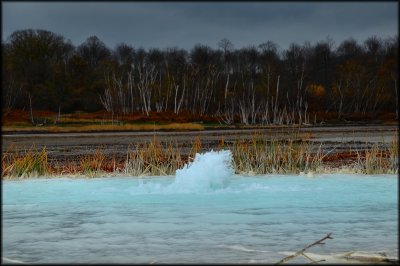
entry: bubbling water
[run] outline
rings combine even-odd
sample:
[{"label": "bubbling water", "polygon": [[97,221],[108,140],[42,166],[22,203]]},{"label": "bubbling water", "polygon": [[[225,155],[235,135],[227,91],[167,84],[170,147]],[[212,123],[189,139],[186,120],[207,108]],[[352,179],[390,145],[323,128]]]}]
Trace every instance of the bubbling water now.
[{"label": "bubbling water", "polygon": [[175,182],[171,185],[176,188],[186,190],[212,190],[224,188],[228,186],[230,178],[234,175],[234,170],[232,164],[233,158],[230,150],[224,150],[220,151],[212,151],[204,153],[197,153],[193,162],[186,164],[183,168],[176,171],[176,177]]}]

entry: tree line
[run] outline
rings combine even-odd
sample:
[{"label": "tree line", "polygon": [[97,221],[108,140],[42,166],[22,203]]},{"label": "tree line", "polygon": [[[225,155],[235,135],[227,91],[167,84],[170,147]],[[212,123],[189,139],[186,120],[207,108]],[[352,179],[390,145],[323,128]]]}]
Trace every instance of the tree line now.
[{"label": "tree line", "polygon": [[312,123],[314,118],[309,113],[333,113],[340,119],[354,112],[374,117],[382,111],[391,112],[398,118],[398,36],[383,39],[373,36],[360,43],[351,38],[343,41],[337,45],[331,38],[311,44],[307,42],[301,45],[293,43],[286,49],[281,49],[273,41],[238,49],[226,38],[217,43],[215,48],[206,45],[198,44],[188,51],[175,47],[160,49],[136,48],[123,42],[110,49],[97,36],[90,36],[80,46],[75,46],[61,35],[49,31],[28,29],[13,32],[2,44],[3,68],[2,101],[3,113],[12,108],[22,108],[26,110],[47,110],[66,113],[77,111],[93,112],[106,109],[114,117],[139,112],[148,115],[152,112],[172,112],[178,115],[183,112],[200,116],[215,116],[223,123],[230,124],[237,122],[248,124],[277,124]]}]

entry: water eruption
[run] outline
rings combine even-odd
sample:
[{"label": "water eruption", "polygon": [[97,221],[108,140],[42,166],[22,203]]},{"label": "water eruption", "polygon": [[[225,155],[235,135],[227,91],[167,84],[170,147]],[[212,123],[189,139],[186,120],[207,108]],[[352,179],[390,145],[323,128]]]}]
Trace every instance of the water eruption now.
[{"label": "water eruption", "polygon": [[195,190],[214,189],[225,188],[229,183],[230,178],[234,175],[234,170],[232,164],[233,158],[230,150],[223,150],[219,151],[212,151],[204,153],[197,153],[193,162],[186,164],[183,168],[176,171],[176,177],[175,181],[172,185],[182,189]]}]

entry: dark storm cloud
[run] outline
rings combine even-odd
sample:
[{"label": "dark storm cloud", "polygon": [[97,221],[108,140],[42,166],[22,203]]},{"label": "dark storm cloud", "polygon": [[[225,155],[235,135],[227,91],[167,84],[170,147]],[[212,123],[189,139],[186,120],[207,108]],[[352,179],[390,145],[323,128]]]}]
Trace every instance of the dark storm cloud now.
[{"label": "dark storm cloud", "polygon": [[271,39],[285,49],[291,42],[301,43],[308,41],[313,42],[326,39],[327,35],[337,42],[352,37],[360,41],[374,35],[385,38],[397,34],[397,2],[356,2],[352,3],[334,2],[249,2],[165,2],[122,2],[118,3],[104,2],[19,2],[15,3],[3,2],[3,41],[15,30],[30,28],[49,30],[62,35],[78,45],[91,35],[96,35],[112,49],[117,43],[124,42],[137,46],[162,48],[172,46],[176,46],[188,49],[197,43],[206,44],[216,48],[216,42],[225,37],[231,40],[236,47],[259,44]]}]

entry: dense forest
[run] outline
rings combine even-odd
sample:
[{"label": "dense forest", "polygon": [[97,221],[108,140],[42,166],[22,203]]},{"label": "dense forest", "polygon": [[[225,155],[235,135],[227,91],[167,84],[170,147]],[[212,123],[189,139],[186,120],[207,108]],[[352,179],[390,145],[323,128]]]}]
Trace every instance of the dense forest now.
[{"label": "dense forest", "polygon": [[59,113],[69,113],[77,111],[91,112],[105,110],[114,116],[140,112],[148,116],[152,112],[190,113],[199,116],[215,116],[223,123],[262,124],[302,124],[313,123],[315,117],[309,114],[332,113],[341,120],[353,112],[373,118],[381,112],[392,112],[394,117],[398,119],[398,36],[384,39],[373,36],[360,43],[353,39],[347,39],[338,44],[329,38],[316,43],[292,44],[283,51],[274,42],[268,41],[261,44],[238,49],[227,39],[223,39],[212,47],[198,44],[189,51],[175,47],[163,49],[149,49],[137,48],[125,43],[120,43],[113,49],[108,48],[97,36],[89,36],[85,42],[76,47],[62,36],[49,31],[28,29],[13,32],[2,44],[2,102],[3,114],[14,108],[29,110],[49,110]]}]

